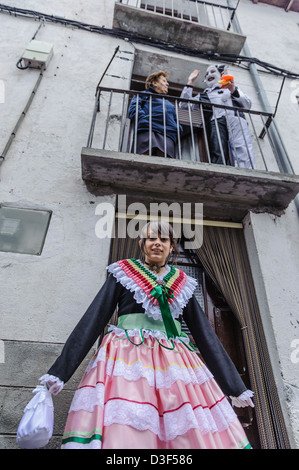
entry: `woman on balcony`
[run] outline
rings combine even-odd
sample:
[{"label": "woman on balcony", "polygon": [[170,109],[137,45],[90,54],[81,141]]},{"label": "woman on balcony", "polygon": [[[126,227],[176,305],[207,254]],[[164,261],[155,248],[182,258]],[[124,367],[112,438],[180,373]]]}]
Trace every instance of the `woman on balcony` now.
[{"label": "woman on balcony", "polygon": [[[251,399],[253,393],[247,389],[234,365],[222,346],[194,295],[196,281],[177,268],[168,264],[169,257],[177,249],[172,227],[164,222],[151,222],[142,229],[140,241],[142,260],[128,259],[119,261],[108,266],[109,277],[68,339],[61,354],[45,376],[40,379],[54,394],[61,390],[64,382],[68,381],[108,323],[117,306],[118,326],[110,326],[97,352],[90,362],[75,394],[70,409],[63,438],[63,448],[124,449],[230,449],[251,448],[238,418],[225,395],[230,395],[235,406],[253,406]],[[189,339],[181,330],[181,319],[184,318],[209,368],[202,362]]]},{"label": "woman on balcony", "polygon": [[[137,134],[134,135],[134,141],[132,151],[140,154],[158,156],[166,156],[171,158],[175,158],[175,148],[177,140],[178,132],[176,113],[174,105],[167,99],[154,95],[167,95],[169,85],[167,79],[169,73],[162,71],[151,73],[147,78],[145,83],[146,95],[142,94],[134,96],[129,107],[129,118],[136,123],[137,119]],[[181,132],[181,126],[178,131]]]}]

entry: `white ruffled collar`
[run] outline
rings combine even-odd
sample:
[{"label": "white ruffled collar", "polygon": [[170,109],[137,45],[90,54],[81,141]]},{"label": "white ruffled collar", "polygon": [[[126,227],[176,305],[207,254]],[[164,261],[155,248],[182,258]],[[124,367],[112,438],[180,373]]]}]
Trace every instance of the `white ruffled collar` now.
[{"label": "white ruffled collar", "polygon": [[[141,304],[146,314],[156,320],[161,320],[162,317],[159,305],[153,303],[151,299],[138,283],[124,271],[119,262],[115,262],[107,267],[107,269],[116,279],[119,282],[132,293],[135,300],[138,304]],[[186,282],[174,299],[169,305],[172,316],[176,319],[182,314],[184,308],[192,296],[196,288],[197,284],[196,280],[186,275]],[[154,275],[156,279],[161,280],[169,273],[171,268],[167,265],[165,268],[166,272],[159,276]],[[140,260],[137,261],[142,264]]]}]

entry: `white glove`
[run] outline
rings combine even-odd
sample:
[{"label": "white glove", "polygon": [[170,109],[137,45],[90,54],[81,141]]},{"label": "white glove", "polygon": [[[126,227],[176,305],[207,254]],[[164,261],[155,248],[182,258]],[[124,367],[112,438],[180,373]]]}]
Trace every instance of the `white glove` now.
[{"label": "white glove", "polygon": [[230,397],[232,401],[232,406],[244,408],[243,407],[251,406],[249,407],[254,407],[254,405],[251,399],[251,398],[254,394],[251,390],[247,390],[240,395],[241,396],[236,397],[230,396]]},{"label": "white glove", "polygon": [[57,377],[52,375],[46,374],[39,378],[41,384],[46,386],[50,393],[55,396],[62,390],[64,386],[64,382],[62,381]]}]

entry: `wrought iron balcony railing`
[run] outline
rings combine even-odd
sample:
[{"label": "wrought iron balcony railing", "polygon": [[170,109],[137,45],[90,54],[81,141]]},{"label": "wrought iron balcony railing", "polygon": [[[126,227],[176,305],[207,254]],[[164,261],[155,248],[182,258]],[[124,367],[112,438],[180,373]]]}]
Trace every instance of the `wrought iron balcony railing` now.
[{"label": "wrought iron balcony railing", "polygon": [[237,4],[235,8],[215,2],[209,2],[198,0],[117,0],[117,3],[122,3],[122,4],[156,13],[158,13],[176,18],[178,18],[219,29],[229,30],[233,31],[233,19],[236,12]]},{"label": "wrought iron balcony railing", "polygon": [[[270,113],[226,106],[215,105],[202,101],[183,99],[179,97],[153,94],[133,91],[100,87],[98,91],[87,144],[87,148],[129,153],[138,153],[138,124],[140,116],[140,105],[146,97],[148,101],[147,106],[148,137],[149,147],[147,154],[152,155],[151,131],[156,129],[158,124],[164,147],[160,153],[166,158],[168,153],[166,137],[169,133],[169,118],[167,110],[171,102],[176,123],[175,137],[172,128],[172,139],[176,140],[174,157],[179,160],[189,160],[196,162],[215,163],[214,148],[218,146],[218,164],[269,172],[282,173],[287,173],[281,166],[281,148],[285,149],[282,143],[277,149],[277,142],[273,139],[271,130],[277,131],[274,116]],[[225,141],[223,137],[223,120],[225,120],[227,132]],[[133,98],[135,104],[133,110],[131,104],[131,120],[128,111]],[[156,112],[157,98],[160,104],[159,117]],[[284,157],[289,161],[286,151]]]}]

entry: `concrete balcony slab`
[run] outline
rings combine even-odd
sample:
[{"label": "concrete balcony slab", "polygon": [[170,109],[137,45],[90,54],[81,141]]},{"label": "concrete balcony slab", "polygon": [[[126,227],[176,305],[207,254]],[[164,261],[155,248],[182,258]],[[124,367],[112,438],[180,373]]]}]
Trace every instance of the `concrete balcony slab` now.
[{"label": "concrete balcony slab", "polygon": [[91,148],[83,148],[81,153],[82,177],[88,189],[91,193],[99,195],[110,194],[125,194],[134,198],[138,201],[145,197],[150,201],[200,202],[204,204],[204,213],[205,217],[227,220],[241,221],[249,211],[258,212],[267,212],[280,216],[299,192],[299,176],[238,168],[227,166],[181,160],[176,160],[103,150]]},{"label": "concrete balcony slab", "polygon": [[194,48],[203,51],[213,51],[223,53],[239,54],[243,47],[246,37],[236,33],[222,29],[207,26],[194,22],[161,14],[119,3],[116,3],[114,13],[113,28],[133,33],[157,40]]}]

